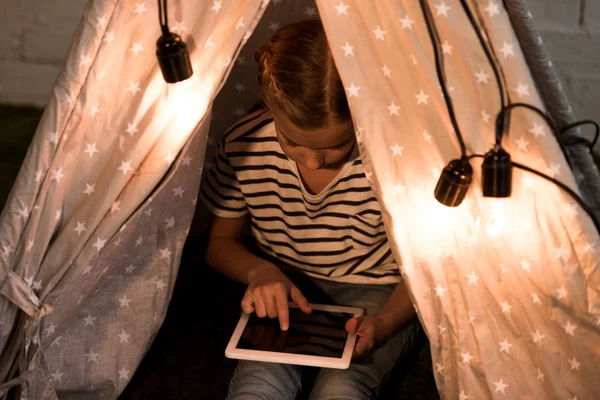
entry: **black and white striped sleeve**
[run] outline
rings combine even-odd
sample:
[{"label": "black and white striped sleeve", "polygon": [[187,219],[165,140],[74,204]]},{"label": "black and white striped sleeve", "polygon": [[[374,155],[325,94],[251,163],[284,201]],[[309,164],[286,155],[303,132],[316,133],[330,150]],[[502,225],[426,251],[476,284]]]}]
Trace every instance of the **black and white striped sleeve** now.
[{"label": "black and white striped sleeve", "polygon": [[211,212],[218,217],[229,218],[239,218],[245,216],[248,212],[245,200],[235,173],[227,157],[224,147],[227,144],[223,141],[220,145],[214,157],[212,165],[209,170],[204,174],[201,191],[201,196],[204,203]]}]

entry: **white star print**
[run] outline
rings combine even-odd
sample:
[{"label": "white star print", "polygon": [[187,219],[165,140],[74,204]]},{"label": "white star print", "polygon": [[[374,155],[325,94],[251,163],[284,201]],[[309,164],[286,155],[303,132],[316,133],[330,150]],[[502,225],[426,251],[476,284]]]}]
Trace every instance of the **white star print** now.
[{"label": "white star print", "polygon": [[442,287],[441,284],[438,283],[438,284],[435,289],[437,297],[443,297],[445,292],[447,291],[447,289]]},{"label": "white star print", "polygon": [[54,171],[51,180],[55,180],[58,183],[60,183],[60,181],[64,176],[64,174],[62,172],[62,168],[58,168],[58,169]]},{"label": "white star print", "polygon": [[505,59],[506,58],[510,55],[510,56],[514,56],[515,55],[513,47],[515,46],[511,43],[505,42],[503,42],[503,45],[500,51],[503,55]]},{"label": "white star print", "polygon": [[431,143],[432,137],[432,135],[427,132],[429,131],[424,131],[423,134],[423,136],[426,142]]},{"label": "white star print", "polygon": [[235,85],[235,89],[239,92],[241,93],[241,92],[245,90],[245,85],[242,83],[238,83]]},{"label": "white star print", "polygon": [[[573,218],[577,213],[577,211],[574,205],[569,203],[570,204],[565,205],[564,210],[567,215],[569,218]],[[586,253],[585,249],[584,252],[585,253]]]},{"label": "white star print", "polygon": [[74,230],[75,231],[79,234],[78,235],[79,237],[82,232],[86,231],[85,224],[85,222],[82,223],[76,220],[77,226]]},{"label": "white star print", "polygon": [[166,227],[169,228],[170,228],[174,227],[175,223],[175,221],[174,217],[171,216],[170,218],[165,220],[166,224],[167,223]]},{"label": "white star print", "polygon": [[351,46],[347,41],[344,46],[342,48],[344,51],[344,56],[346,56],[350,55],[354,56],[353,50],[354,48],[355,47]]},{"label": "white star print", "polygon": [[86,144],[86,149],[84,152],[89,154],[91,159],[92,158],[94,154],[99,152],[96,146],[96,143],[88,144],[90,143]]},{"label": "white star print", "polygon": [[87,67],[88,66],[91,64],[92,58],[87,55],[83,55],[81,56],[80,57],[80,61],[79,66]]},{"label": "white star print", "polygon": [[414,21],[410,18],[408,14],[403,18],[400,18],[399,21],[401,22],[402,26],[403,29],[407,29],[412,30],[412,26],[414,23]]},{"label": "white star print", "polygon": [[539,296],[535,293],[531,293],[533,304],[539,303],[540,305],[541,303]]},{"label": "white star print", "polygon": [[403,156],[403,154],[402,152],[404,148],[403,146],[398,146],[400,145],[396,142],[394,146],[390,147],[390,149],[392,152],[394,157],[399,156]]},{"label": "white star print", "polygon": [[159,251],[161,255],[160,256],[161,259],[170,259],[171,253],[171,251],[167,248],[159,250]]},{"label": "white star print", "polygon": [[60,334],[59,337],[58,335],[52,343],[51,346],[56,345],[60,345],[60,341],[62,338],[62,337]]},{"label": "white star print", "polygon": [[553,178],[560,174],[560,170],[561,166],[560,164],[551,163],[550,165],[547,173]]},{"label": "white star print", "polygon": [[97,317],[92,317],[90,313],[88,313],[88,316],[84,318],[85,324],[85,326],[89,326],[88,325],[95,327],[95,322],[94,322]]},{"label": "white star print", "polygon": [[118,170],[122,171],[123,175],[125,175],[134,168],[131,167],[131,161],[122,161],[120,167],[119,166]]},{"label": "white star print", "polygon": [[521,136],[516,142],[518,146],[518,150],[520,151],[527,152],[528,150],[527,146],[529,145],[529,142],[525,140],[523,136]]},{"label": "white star print", "polygon": [[56,211],[55,216],[55,221],[59,221],[61,217],[62,213],[62,209],[60,209]]},{"label": "white star print", "polygon": [[31,251],[32,248],[34,244],[34,240],[29,240],[28,245],[26,250],[27,252]]},{"label": "white star print", "polygon": [[342,0],[336,7],[335,5],[335,7],[337,11],[337,15],[339,16],[343,14],[344,15],[348,15],[347,12],[347,8],[348,10],[349,6],[344,4]]},{"label": "white star print", "polygon": [[436,372],[442,374],[443,374],[442,371],[443,371],[445,367],[441,364],[440,363],[436,363]]},{"label": "white star print", "polygon": [[[204,50],[205,50],[210,47],[214,47],[214,43],[212,41],[212,36],[210,36],[207,40],[204,46]],[[241,55],[240,57],[242,57]]]},{"label": "white star print", "polygon": [[115,38],[114,32],[110,31],[112,32],[106,32],[105,37],[104,35],[103,42],[104,42],[110,45],[114,40]]},{"label": "white star print", "polygon": [[567,291],[565,290],[563,286],[562,286],[558,289],[556,289],[558,293],[558,299],[560,300],[567,297]]},{"label": "white star print", "polygon": [[511,313],[511,309],[512,307],[507,301],[503,301],[505,302],[500,303],[502,310],[503,313]]},{"label": "white star print", "polygon": [[138,132],[137,124],[135,123],[129,123],[128,121],[127,126],[128,124],[126,131],[130,136],[132,136],[136,133]]},{"label": "white star print", "polygon": [[57,326],[52,321],[50,325],[50,326],[47,327],[45,332],[46,336],[48,336],[54,333]]},{"label": "white star print", "polygon": [[194,160],[193,159],[193,157],[189,157],[187,154],[182,160],[182,166],[187,165],[185,166],[190,166],[190,161]]},{"label": "white star print", "polygon": [[181,198],[182,198],[183,194],[185,191],[186,190],[181,187],[183,186],[180,186],[177,188],[172,189],[174,193],[173,196],[177,196]]},{"label": "white star print", "polygon": [[442,323],[438,324],[437,326],[440,332],[440,334],[444,333],[447,329]]},{"label": "white star print", "polygon": [[381,68],[385,77],[391,77],[391,70],[384,64]]},{"label": "white star print", "polygon": [[451,10],[451,7],[447,6],[445,2],[443,2],[438,5],[435,5],[435,6],[437,10],[437,16],[441,16],[448,17],[448,11]]},{"label": "white star print", "polygon": [[133,52],[137,57],[138,53],[144,50],[143,44],[144,43],[140,41],[138,42],[134,42],[132,45],[132,46],[129,51]]},{"label": "white star print", "polygon": [[483,83],[487,84],[490,77],[491,76],[487,73],[482,69],[483,70],[481,70],[475,74],[477,78],[477,83]]},{"label": "white star print", "polygon": [[215,12],[217,15],[222,7],[222,0],[214,0],[213,3],[212,8],[211,6],[210,10]]},{"label": "white star print", "polygon": [[517,88],[513,89],[518,93],[519,98],[521,99],[526,96],[528,96],[530,95],[529,90],[529,86],[528,84],[524,84],[520,82],[519,81]]},{"label": "white star print", "polygon": [[523,270],[529,273],[531,269],[531,265],[526,259],[522,259],[520,262],[520,265]]},{"label": "white star print", "polygon": [[543,383],[545,375],[543,373],[539,367],[537,370],[537,379],[542,381]]},{"label": "white star print", "polygon": [[86,189],[83,193],[88,195],[88,196],[95,191],[94,186],[95,188],[95,184],[91,185],[90,185],[86,183]]},{"label": "white star print", "polygon": [[505,352],[508,354],[510,354],[510,347],[512,347],[512,344],[509,343],[507,338],[505,338],[503,342],[498,342],[501,347],[500,350],[500,352]]},{"label": "white star print", "polygon": [[273,31],[274,31],[278,30],[280,26],[279,22],[278,22],[274,21],[276,22],[271,22],[269,25],[269,29]]},{"label": "white star print", "polygon": [[478,284],[479,277],[476,275],[474,271],[472,271],[472,273],[466,276],[468,279],[468,284],[473,284],[477,286]]},{"label": "white star print", "polygon": [[370,182],[372,181],[372,177],[373,173],[371,172],[365,172],[365,178]]},{"label": "white star print", "polygon": [[428,105],[428,101],[429,95],[425,94],[423,90],[421,90],[419,94],[415,95],[415,96],[417,99],[417,104],[423,104]]},{"label": "white star print", "polygon": [[348,96],[351,97],[359,97],[359,93],[360,87],[355,85],[352,81],[350,87],[348,87],[344,88],[348,91]]},{"label": "white star print", "polygon": [[99,355],[99,353],[94,353],[92,349],[90,349],[89,353],[88,353],[84,355],[88,358],[88,362],[96,362],[97,364],[98,360],[97,359]]},{"label": "white star print", "polygon": [[470,396],[466,395],[463,389],[459,395],[459,400],[466,400],[470,398]]},{"label": "white star print", "polygon": [[57,132],[53,132],[55,131],[49,133],[49,139],[48,139],[50,143],[55,144],[58,142]]},{"label": "white star print", "polygon": [[238,21],[236,25],[236,31],[247,26],[245,24],[244,22],[244,18],[242,16]]},{"label": "white star print", "polygon": [[120,205],[121,201],[114,201],[111,207],[111,213],[115,212],[116,211],[120,211]]},{"label": "white star print", "polygon": [[568,260],[569,256],[569,251],[566,249],[562,247],[559,247],[554,249],[555,255],[555,259],[560,259],[564,262],[566,262]]},{"label": "white star print", "polygon": [[468,311],[470,312],[468,314],[469,318],[468,322],[471,324],[473,324],[473,322],[477,319],[475,315],[474,315],[472,311]]},{"label": "white star print", "polygon": [[97,237],[96,243],[93,244],[94,248],[95,246],[98,252],[99,251],[105,246],[106,240],[103,240],[99,238],[101,237]]},{"label": "white star print", "polygon": [[168,284],[164,283],[162,279],[158,280],[158,279],[153,282],[156,286],[157,290],[163,290],[167,285]]},{"label": "white star print", "polygon": [[594,247],[591,243],[585,243],[583,251],[583,254],[587,254],[589,252],[593,254],[596,254],[596,251]]},{"label": "white star print", "polygon": [[120,343],[129,343],[128,340],[130,336],[130,335],[125,332],[125,330],[122,330],[120,334],[118,336],[120,340]]},{"label": "white star print", "polygon": [[389,110],[390,116],[393,115],[399,115],[398,110],[401,108],[398,106],[392,101],[391,104],[386,108]]},{"label": "white star print", "polygon": [[131,371],[126,369],[123,367],[122,369],[118,371],[119,375],[119,379],[129,380],[129,374]]},{"label": "white star print", "polygon": [[470,364],[471,361],[474,357],[471,356],[469,351],[465,352],[461,352],[462,362],[464,364]]},{"label": "white star print", "polygon": [[126,294],[125,293],[123,297],[119,299],[120,305],[120,307],[124,307],[129,308],[129,304],[132,300],[127,298]]},{"label": "white star print", "polygon": [[444,54],[452,55],[452,51],[453,47],[449,44],[447,40],[442,44],[443,55]]},{"label": "white star print", "polygon": [[92,120],[99,111],[99,108],[97,104],[95,104],[91,107],[90,114],[90,115],[92,118]]},{"label": "white star print", "polygon": [[486,110],[482,110],[481,114],[482,116],[482,118],[485,124],[489,124],[489,123],[491,116],[484,111]]},{"label": "white star print", "polygon": [[538,329],[535,333],[532,334],[533,340],[533,342],[537,344],[541,344],[542,341],[545,337],[545,335],[541,334]]},{"label": "white star print", "polygon": [[139,82],[128,81],[128,88],[126,89],[126,93],[129,92],[130,92],[134,95],[141,90],[139,87]]},{"label": "white star print", "polygon": [[134,14],[140,15],[148,11],[148,10],[145,5],[145,1],[136,3]]},{"label": "white star print", "polygon": [[170,164],[174,161],[175,157],[175,154],[174,154],[169,151],[167,154],[168,155],[164,157],[163,160]]},{"label": "white star print", "polygon": [[82,275],[84,275],[89,274],[92,269],[92,266],[88,264],[88,265],[85,266],[83,270]]},{"label": "white star print", "polygon": [[187,27],[184,25],[186,24],[185,20],[181,20],[183,21],[175,21],[175,23],[171,30],[179,35],[180,35],[187,30]]},{"label": "white star print", "polygon": [[579,371],[579,369],[581,364],[577,361],[575,357],[571,358],[573,359],[568,360],[570,364],[570,369],[573,370]]},{"label": "white star print", "polygon": [[137,268],[131,264],[129,266],[125,268],[126,273],[130,274],[134,272],[133,271]]},{"label": "white star print", "polygon": [[313,17],[317,15],[317,12],[315,8],[313,7],[307,7],[304,12],[307,16],[312,18]]},{"label": "white star print", "polygon": [[494,15],[498,15],[500,13],[498,4],[495,1],[491,0],[485,10],[488,12],[490,18],[494,16]]},{"label": "white star print", "polygon": [[141,236],[140,235],[136,241],[136,247],[141,245],[143,241],[143,237]]},{"label": "white star print", "polygon": [[571,336],[574,336],[574,332],[577,327],[577,326],[570,323],[570,321],[566,321],[568,322],[562,327],[565,329],[565,333]]},{"label": "white star print", "polygon": [[158,313],[155,312],[153,316],[153,319],[154,323],[157,323],[159,319],[159,317]]},{"label": "white star print", "polygon": [[64,373],[60,372],[57,368],[56,372],[51,374],[53,382],[54,381],[62,382],[62,375],[64,375]]},{"label": "white star print", "polygon": [[44,172],[40,170],[36,172],[35,182],[39,182],[44,175]]},{"label": "white star print", "polygon": [[148,209],[143,212],[148,216],[152,216],[151,215],[153,211],[153,209],[154,208],[150,207]]},{"label": "white star print", "polygon": [[505,388],[509,386],[510,385],[504,384],[503,379],[502,377],[498,382],[494,382],[494,385],[496,385],[495,392],[501,391],[504,395],[505,393]]},{"label": "white star print", "polygon": [[417,60],[413,55],[409,56],[411,57],[411,60],[415,66],[418,62]]},{"label": "white star print", "polygon": [[375,34],[377,40],[380,40],[385,41],[384,36],[387,32],[381,29],[382,28],[378,25],[376,29],[371,31]]}]

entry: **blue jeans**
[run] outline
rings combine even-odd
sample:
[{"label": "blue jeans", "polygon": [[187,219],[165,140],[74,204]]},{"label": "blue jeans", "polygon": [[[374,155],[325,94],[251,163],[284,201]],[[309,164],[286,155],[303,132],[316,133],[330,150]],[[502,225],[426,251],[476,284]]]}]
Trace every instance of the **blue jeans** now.
[{"label": "blue jeans", "polygon": [[[368,358],[352,360],[349,368],[344,370],[322,368],[318,373],[309,398],[313,400],[330,399],[375,399],[379,394],[381,387],[388,377],[394,366],[408,356],[421,330],[417,320],[413,319]],[[302,367],[293,365],[240,360],[229,386],[229,393],[227,399],[236,400],[247,399],[278,400],[295,399],[302,388]],[[307,290],[293,278],[292,279],[311,303],[327,302],[364,308],[366,316],[376,314],[384,306],[396,285],[374,285],[339,283],[315,279],[311,279],[313,290]]]}]

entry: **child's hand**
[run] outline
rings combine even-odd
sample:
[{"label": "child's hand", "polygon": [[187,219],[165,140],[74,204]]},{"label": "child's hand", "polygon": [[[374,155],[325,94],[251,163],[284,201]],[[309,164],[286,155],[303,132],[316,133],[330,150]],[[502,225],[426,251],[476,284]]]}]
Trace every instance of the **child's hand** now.
[{"label": "child's hand", "polygon": [[348,320],[345,325],[346,331],[351,334],[356,333],[357,335],[357,341],[354,348],[353,357],[358,358],[365,357],[385,343],[388,338],[388,332],[389,330],[382,319],[378,315],[371,316],[353,317]]},{"label": "child's hand", "polygon": [[310,313],[311,309],[308,301],[300,291],[278,267],[273,264],[266,263],[252,271],[249,277],[249,284],[241,303],[242,310],[248,314],[255,312],[258,317],[262,318],[267,316],[271,318],[279,318],[280,326],[283,331],[288,330],[289,324],[288,297],[305,313]]}]

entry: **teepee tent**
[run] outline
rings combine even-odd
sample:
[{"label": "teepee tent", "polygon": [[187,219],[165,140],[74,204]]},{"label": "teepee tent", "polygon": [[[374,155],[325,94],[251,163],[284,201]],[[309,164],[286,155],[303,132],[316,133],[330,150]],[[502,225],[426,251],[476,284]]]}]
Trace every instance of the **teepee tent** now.
[{"label": "teepee tent", "polygon": [[[228,126],[244,115],[259,98],[252,53],[279,27],[304,18],[322,19],[339,73],[345,86],[366,171],[383,212],[386,230],[421,322],[429,338],[437,386],[442,398],[593,398],[600,388],[600,239],[590,217],[563,191],[538,176],[515,170],[510,199],[482,198],[477,166],[474,182],[463,204],[451,209],[436,202],[432,193],[443,166],[460,153],[435,67],[434,53],[419,2],[411,0],[352,1],[304,0],[169,1],[168,15],[172,30],[181,35],[189,47],[194,76],[182,83],[166,85],[156,62],[155,43],[160,34],[157,5],[150,1],[90,0],[0,221],[0,396],[19,386],[21,399],[86,398],[116,398],[127,384],[161,325],[170,299],[183,246],[194,215],[201,220],[203,209],[196,201],[202,173],[210,167],[211,152]],[[488,1],[472,0],[467,1],[497,58],[510,98],[545,109],[559,128],[573,122],[573,116],[523,0]],[[483,154],[494,144],[494,118],[501,107],[491,68],[459,0],[429,1],[442,43],[449,90],[468,151]],[[600,180],[589,151],[575,129],[562,135],[561,142],[573,144],[563,152],[555,135],[539,114],[514,110],[505,144],[514,160],[553,176],[582,195],[598,216],[600,212]]]}]

